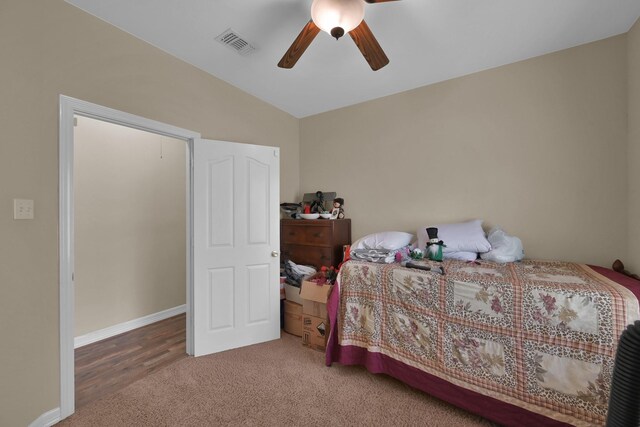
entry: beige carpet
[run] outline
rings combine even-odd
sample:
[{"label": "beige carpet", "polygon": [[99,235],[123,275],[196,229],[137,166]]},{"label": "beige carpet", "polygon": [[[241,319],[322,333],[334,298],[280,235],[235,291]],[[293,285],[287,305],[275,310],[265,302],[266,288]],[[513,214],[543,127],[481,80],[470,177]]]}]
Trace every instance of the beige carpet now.
[{"label": "beige carpet", "polygon": [[119,392],[83,406],[71,417],[61,422],[60,426],[198,426],[241,425],[268,426],[291,425],[324,426],[328,425],[489,426],[489,422],[408,387],[387,376],[370,374],[364,368],[335,365],[328,367],[324,365],[324,354],[301,346],[300,338],[284,333],[280,340],[198,358],[183,359],[131,385]]}]

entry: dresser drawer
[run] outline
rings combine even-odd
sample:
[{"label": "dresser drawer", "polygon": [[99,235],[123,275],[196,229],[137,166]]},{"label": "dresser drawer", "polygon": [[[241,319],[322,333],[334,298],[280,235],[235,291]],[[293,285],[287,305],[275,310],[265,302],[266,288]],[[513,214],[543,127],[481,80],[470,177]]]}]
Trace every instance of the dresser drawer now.
[{"label": "dresser drawer", "polygon": [[283,259],[288,259],[297,264],[310,265],[316,268],[323,266],[338,266],[342,259],[342,251],[343,245],[351,243],[351,219],[333,220],[307,220],[281,219],[281,251]]},{"label": "dresser drawer", "polygon": [[313,266],[317,268],[321,266],[329,266],[333,263],[332,255],[333,249],[329,247],[324,247],[290,244],[286,244],[282,246],[282,255],[283,259],[290,259],[296,263],[296,264],[309,265]]},{"label": "dresser drawer", "polygon": [[281,237],[282,243],[287,244],[323,245],[330,246],[332,239],[332,228],[325,226],[289,226],[283,227],[283,231]]}]

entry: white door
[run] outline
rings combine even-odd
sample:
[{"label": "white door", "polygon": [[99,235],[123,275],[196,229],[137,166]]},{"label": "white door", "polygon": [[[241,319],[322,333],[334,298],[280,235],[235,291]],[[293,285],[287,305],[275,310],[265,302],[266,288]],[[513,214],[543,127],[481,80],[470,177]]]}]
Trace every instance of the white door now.
[{"label": "white door", "polygon": [[279,148],[198,139],[193,142],[193,238],[194,282],[193,295],[194,355],[198,356],[275,339],[280,337],[279,266]]}]

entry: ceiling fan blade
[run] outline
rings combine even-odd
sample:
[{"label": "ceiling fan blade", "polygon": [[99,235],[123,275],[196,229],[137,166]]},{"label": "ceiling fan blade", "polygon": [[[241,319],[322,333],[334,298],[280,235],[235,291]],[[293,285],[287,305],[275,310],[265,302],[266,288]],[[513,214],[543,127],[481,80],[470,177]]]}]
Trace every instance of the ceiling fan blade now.
[{"label": "ceiling fan blade", "polygon": [[278,64],[278,67],[289,69],[293,67],[317,35],[320,30],[311,19],[305,26],[282,58]]},{"label": "ceiling fan blade", "polygon": [[389,60],[377,41],[370,29],[364,20],[363,20],[358,27],[349,32],[349,34],[373,70],[375,71],[383,67],[389,63]]},{"label": "ceiling fan blade", "polygon": [[370,4],[379,3],[380,3],[392,1],[400,1],[398,0],[366,0],[364,1]]}]

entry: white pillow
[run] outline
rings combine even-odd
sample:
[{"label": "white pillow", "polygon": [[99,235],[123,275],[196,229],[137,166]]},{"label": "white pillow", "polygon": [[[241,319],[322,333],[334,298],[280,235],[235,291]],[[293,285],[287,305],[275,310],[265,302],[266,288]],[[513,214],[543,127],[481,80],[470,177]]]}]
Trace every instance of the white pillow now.
[{"label": "white pillow", "polygon": [[446,254],[443,250],[443,258],[446,259],[453,259],[467,261],[475,261],[478,257],[478,253],[474,252],[457,251],[455,252],[446,252]]},{"label": "white pillow", "polygon": [[351,249],[378,249],[397,250],[410,244],[415,239],[415,235],[406,232],[389,231],[385,232],[381,232],[368,235],[357,240],[351,245]]},{"label": "white pillow", "polygon": [[[482,220],[478,219],[462,223],[436,225],[432,226],[438,228],[438,238],[443,241],[446,246],[443,250],[443,253],[460,252],[475,252],[483,253],[491,250],[491,245],[485,236],[482,226]],[[419,248],[424,249],[429,239],[426,230],[427,227],[421,227],[417,231]]]}]

